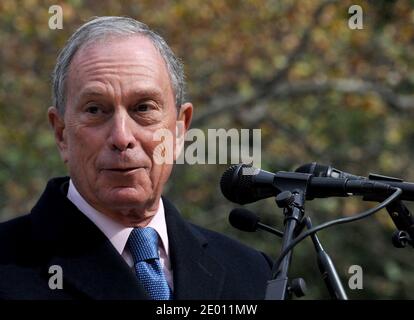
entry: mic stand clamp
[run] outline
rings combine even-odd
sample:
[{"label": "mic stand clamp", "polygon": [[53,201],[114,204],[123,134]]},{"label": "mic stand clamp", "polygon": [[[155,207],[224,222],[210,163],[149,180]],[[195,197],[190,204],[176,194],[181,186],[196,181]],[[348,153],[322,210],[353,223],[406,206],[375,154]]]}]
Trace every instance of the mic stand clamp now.
[{"label": "mic stand clamp", "polygon": [[[398,199],[389,204],[386,208],[397,229],[393,234],[392,239],[393,245],[397,248],[405,248],[409,244],[414,248],[414,218],[409,210],[402,201]],[[369,177],[370,180],[381,180],[381,182],[391,181],[398,182],[404,182],[398,178],[384,176],[376,174],[370,174]],[[371,195],[366,195],[362,200],[371,201],[383,201],[385,197],[381,196]]]},{"label": "mic stand clamp", "polygon": [[393,245],[397,248],[405,248],[409,244],[414,247],[414,243],[413,239],[414,235],[414,220],[409,210],[401,200],[396,200],[387,206],[386,208],[397,229],[393,234],[392,239]]},{"label": "mic stand clamp", "polygon": [[[302,220],[304,213],[305,198],[308,182],[311,176],[310,174],[296,173],[281,173],[275,178],[274,185],[281,191],[275,199],[278,206],[284,209],[284,227],[281,252],[291,243],[295,235],[295,229]],[[292,256],[292,250],[286,254],[278,266],[274,266],[273,275],[273,279],[268,281],[266,291],[265,300],[284,300],[291,297],[292,293],[299,297],[305,295],[306,287],[304,280],[301,278],[293,280],[289,285],[288,272]]]},{"label": "mic stand clamp", "polygon": [[397,230],[393,233],[392,238],[392,242],[395,248],[404,248],[409,244],[414,247],[414,242],[412,238],[410,236],[407,231],[401,230]]}]

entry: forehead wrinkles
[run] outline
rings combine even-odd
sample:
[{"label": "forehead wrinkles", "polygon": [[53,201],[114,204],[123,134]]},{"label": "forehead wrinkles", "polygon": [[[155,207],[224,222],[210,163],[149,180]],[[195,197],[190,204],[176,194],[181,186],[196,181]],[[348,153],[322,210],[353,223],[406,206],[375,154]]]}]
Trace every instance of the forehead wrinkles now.
[{"label": "forehead wrinkles", "polygon": [[152,75],[157,75],[161,76],[164,72],[168,78],[168,74],[164,62],[161,57],[151,53],[141,52],[118,53],[116,52],[98,52],[93,52],[79,52],[72,62],[69,71],[69,75],[84,75],[102,73],[114,74],[121,72],[125,75],[143,74],[148,73]]},{"label": "forehead wrinkles", "polygon": [[[142,38],[135,42],[122,40],[115,42],[109,42],[92,44],[79,50],[75,56],[70,66],[69,73],[69,78],[75,93],[79,93],[79,91],[87,82],[96,80],[100,81],[109,82],[115,81],[121,84],[131,85],[136,82],[131,81],[132,77],[138,77],[147,81],[155,82],[160,86],[162,90],[172,89],[171,83],[166,65],[161,55],[148,39]],[[124,82],[122,78],[127,78]],[[101,76],[109,77],[106,79]]]},{"label": "forehead wrinkles", "polygon": [[151,78],[156,78],[156,75],[160,76],[158,68],[152,65],[143,63],[118,63],[116,62],[112,63],[107,60],[102,60],[99,62],[89,60],[89,61],[77,65],[74,69],[74,75],[78,77],[90,77],[102,75],[109,76],[119,76],[120,79],[125,76],[139,76]]}]

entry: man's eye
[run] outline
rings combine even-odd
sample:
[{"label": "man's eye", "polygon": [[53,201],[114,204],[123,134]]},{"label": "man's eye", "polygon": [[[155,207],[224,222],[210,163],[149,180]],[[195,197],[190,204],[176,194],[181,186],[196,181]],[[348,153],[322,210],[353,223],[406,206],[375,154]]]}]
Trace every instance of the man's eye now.
[{"label": "man's eye", "polygon": [[145,112],[150,110],[150,105],[146,104],[138,104],[140,105],[136,105],[133,109],[134,111],[139,112]]},{"label": "man's eye", "polygon": [[102,111],[100,107],[96,106],[89,106],[86,108],[86,112],[92,114],[97,114],[101,111]]}]

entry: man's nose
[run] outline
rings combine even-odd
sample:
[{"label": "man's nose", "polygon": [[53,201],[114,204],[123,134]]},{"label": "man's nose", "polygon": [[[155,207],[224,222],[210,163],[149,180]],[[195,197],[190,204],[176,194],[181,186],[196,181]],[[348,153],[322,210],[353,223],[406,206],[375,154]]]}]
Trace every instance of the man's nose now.
[{"label": "man's nose", "polygon": [[135,147],[136,141],[133,133],[134,127],[136,124],[134,120],[129,116],[127,112],[115,112],[112,121],[112,125],[108,140],[109,146],[112,150],[117,151],[124,151]]}]

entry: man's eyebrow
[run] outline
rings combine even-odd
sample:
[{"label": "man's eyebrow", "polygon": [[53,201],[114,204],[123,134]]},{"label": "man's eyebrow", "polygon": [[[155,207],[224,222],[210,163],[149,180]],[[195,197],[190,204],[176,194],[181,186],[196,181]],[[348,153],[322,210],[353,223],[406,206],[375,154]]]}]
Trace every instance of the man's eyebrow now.
[{"label": "man's eyebrow", "polygon": [[156,89],[148,88],[145,88],[141,89],[135,90],[131,92],[131,96],[136,97],[151,98],[162,99],[163,95],[162,96],[162,91]]}]

